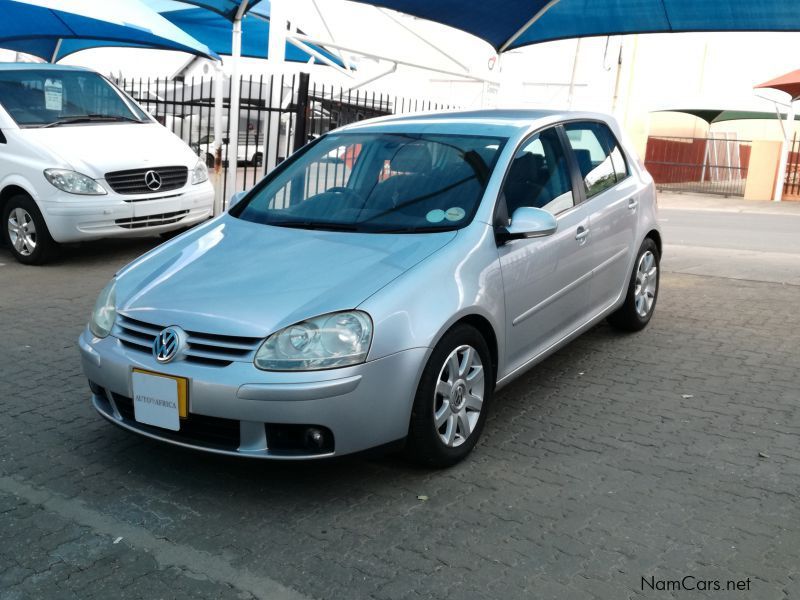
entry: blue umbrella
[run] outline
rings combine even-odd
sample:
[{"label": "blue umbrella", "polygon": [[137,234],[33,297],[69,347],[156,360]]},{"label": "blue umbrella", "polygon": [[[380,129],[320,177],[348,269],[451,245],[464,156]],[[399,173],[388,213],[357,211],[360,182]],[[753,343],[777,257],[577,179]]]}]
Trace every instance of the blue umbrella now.
[{"label": "blue umbrella", "polygon": [[[216,13],[233,22],[243,3],[242,0],[186,0],[186,4],[191,4]],[[244,12],[252,11],[263,0],[249,0],[246,4]]]},{"label": "blue umbrella", "polygon": [[453,0],[355,0],[363,3],[376,5],[437,22],[471,33],[491,44],[498,52],[536,43],[567,38],[638,33],[705,31],[800,31],[800,3],[796,0],[508,0],[485,0],[475,1]]},{"label": "blue umbrella", "polygon": [[31,54],[50,61],[58,57],[61,46],[74,40],[90,40],[94,42],[125,43],[146,47],[181,51],[211,58],[218,58],[214,52],[137,0],[116,0],[112,2],[96,2],[89,0],[0,0],[0,12],[3,16],[0,26],[0,47]]},{"label": "blue umbrella", "polygon": [[[230,55],[232,51],[231,24],[222,14],[173,0],[145,0],[145,3],[174,25],[220,55]],[[268,58],[267,43],[270,27],[268,2],[251,8],[242,22],[242,41],[241,56],[264,59]],[[63,41],[56,57],[56,61],[72,53],[91,48],[111,46],[138,47],[138,44],[120,42],[113,44],[103,41],[73,39]],[[313,56],[291,44],[286,43],[285,60],[296,62],[308,62]],[[345,66],[337,57],[316,46],[310,46],[314,57],[321,57],[341,67]]]}]

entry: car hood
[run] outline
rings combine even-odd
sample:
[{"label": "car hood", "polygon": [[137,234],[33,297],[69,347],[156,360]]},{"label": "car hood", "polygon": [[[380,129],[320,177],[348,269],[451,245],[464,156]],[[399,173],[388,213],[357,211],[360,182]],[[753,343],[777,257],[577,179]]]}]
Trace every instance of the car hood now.
[{"label": "car hood", "polygon": [[97,179],[103,178],[107,172],[130,169],[165,166],[181,165],[192,169],[198,158],[183,141],[161,125],[154,123],[128,123],[62,125],[58,127],[21,129],[21,137],[38,150],[49,154],[54,166],[70,168]]},{"label": "car hood", "polygon": [[119,312],[132,318],[163,326],[178,325],[189,331],[238,336],[264,337],[281,328],[308,318],[335,311],[353,309],[374,293],[455,238],[456,232],[420,234],[374,234],[304,230],[260,225],[224,215],[163,245],[140,258],[118,274],[116,297]]}]

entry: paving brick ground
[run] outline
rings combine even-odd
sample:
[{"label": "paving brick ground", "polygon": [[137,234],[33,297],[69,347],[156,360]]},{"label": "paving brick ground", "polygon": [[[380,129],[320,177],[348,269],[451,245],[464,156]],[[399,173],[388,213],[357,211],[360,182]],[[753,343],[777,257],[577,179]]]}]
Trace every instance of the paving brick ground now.
[{"label": "paving brick ground", "polygon": [[[359,458],[312,464],[274,464],[201,455],[138,438],[107,424],[91,410],[75,343],[96,295],[115,269],[149,247],[153,242],[95,244],[66,250],[61,262],[44,268],[22,268],[1,248],[0,252],[0,598],[413,598],[505,599],[748,598],[763,600],[800,597],[800,411],[798,287],[675,274],[665,274],[656,317],[644,333],[624,337],[601,325],[500,393],[482,440],[470,460],[448,471],[429,473],[392,458]],[[722,582],[722,592],[642,590],[642,576],[663,582],[688,576]],[[749,591],[725,592],[727,580],[749,580]]]}]

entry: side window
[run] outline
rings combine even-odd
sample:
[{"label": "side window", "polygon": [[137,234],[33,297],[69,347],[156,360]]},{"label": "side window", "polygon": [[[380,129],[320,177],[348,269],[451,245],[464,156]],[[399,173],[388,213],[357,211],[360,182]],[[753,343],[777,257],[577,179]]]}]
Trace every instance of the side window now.
[{"label": "side window", "polygon": [[591,197],[611,187],[628,176],[628,168],[621,150],[613,134],[605,124],[594,122],[588,123],[568,123],[564,125],[569,142],[574,152],[584,183],[587,197]]},{"label": "side window", "polygon": [[511,217],[516,209],[523,206],[541,208],[555,215],[575,205],[574,198],[571,187],[569,170],[561,141],[555,129],[549,129],[538,133],[528,140],[524,144],[517,152],[509,170],[503,189],[509,217]]}]

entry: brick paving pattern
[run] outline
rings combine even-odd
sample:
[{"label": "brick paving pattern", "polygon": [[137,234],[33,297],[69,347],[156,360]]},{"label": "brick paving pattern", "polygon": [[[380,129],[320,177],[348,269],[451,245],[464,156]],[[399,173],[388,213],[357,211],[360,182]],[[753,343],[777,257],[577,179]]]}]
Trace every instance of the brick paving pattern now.
[{"label": "brick paving pattern", "polygon": [[[498,394],[481,443],[468,461],[448,471],[424,471],[391,457],[360,457],[321,463],[288,464],[230,459],[194,453],[133,436],[106,423],[92,410],[75,343],[98,292],[115,270],[152,245],[153,241],[92,244],[66,250],[60,262],[41,268],[20,267],[0,248],[0,598],[417,598],[502,599],[748,598],[770,600],[800,596],[800,378],[798,287],[675,274],[664,274],[657,312],[646,332],[620,336],[602,324]],[[703,580],[751,580],[749,592],[643,591],[642,577],[673,581],[687,575]]]}]

